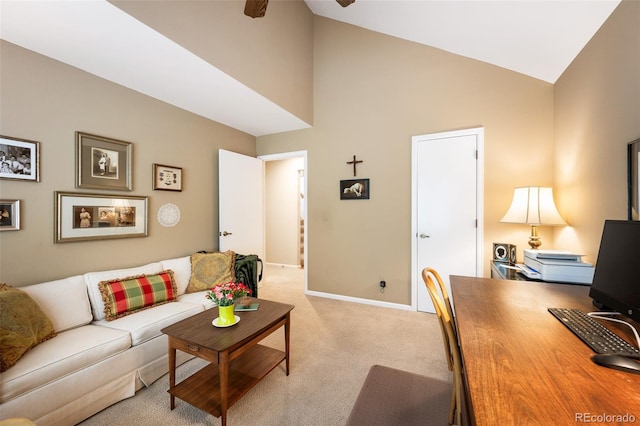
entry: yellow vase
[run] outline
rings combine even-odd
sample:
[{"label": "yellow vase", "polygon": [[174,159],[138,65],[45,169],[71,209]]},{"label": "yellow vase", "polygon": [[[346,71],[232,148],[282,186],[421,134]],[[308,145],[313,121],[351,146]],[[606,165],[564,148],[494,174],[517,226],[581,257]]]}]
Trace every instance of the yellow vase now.
[{"label": "yellow vase", "polygon": [[229,306],[218,306],[219,311],[219,315],[218,324],[222,326],[235,324],[234,308],[233,304]]}]

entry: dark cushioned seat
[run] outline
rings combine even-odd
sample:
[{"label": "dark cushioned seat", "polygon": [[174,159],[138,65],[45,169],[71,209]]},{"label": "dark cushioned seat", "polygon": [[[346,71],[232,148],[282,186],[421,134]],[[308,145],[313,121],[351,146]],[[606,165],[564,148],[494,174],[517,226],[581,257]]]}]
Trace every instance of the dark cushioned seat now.
[{"label": "dark cushioned seat", "polygon": [[346,424],[348,426],[387,426],[400,425],[404,426],[417,425],[448,425],[448,418],[452,384],[449,382],[379,365],[373,365],[369,371]]}]

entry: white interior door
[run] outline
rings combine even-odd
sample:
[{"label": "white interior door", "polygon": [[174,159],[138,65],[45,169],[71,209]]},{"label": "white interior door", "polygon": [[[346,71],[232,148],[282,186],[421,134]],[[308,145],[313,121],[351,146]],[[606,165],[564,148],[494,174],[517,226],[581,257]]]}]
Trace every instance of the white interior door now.
[{"label": "white interior door", "polygon": [[413,257],[414,305],[419,311],[434,312],[433,305],[421,278],[421,270],[426,267],[431,267],[437,270],[444,280],[450,294],[449,274],[475,276],[481,274],[481,232],[481,170],[478,159],[481,146],[482,129],[471,130],[442,133],[413,137],[413,148],[414,182],[413,189],[413,230],[414,235]]},{"label": "white interior door", "polygon": [[219,154],[219,251],[232,250],[241,254],[255,254],[264,260],[265,241],[264,218],[264,162],[260,159],[220,149]]}]

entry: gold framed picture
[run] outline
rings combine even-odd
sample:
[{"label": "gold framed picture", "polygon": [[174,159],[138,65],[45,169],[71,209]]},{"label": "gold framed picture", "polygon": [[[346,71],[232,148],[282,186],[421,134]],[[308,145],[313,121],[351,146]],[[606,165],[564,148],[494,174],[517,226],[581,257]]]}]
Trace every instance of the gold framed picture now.
[{"label": "gold framed picture", "polygon": [[126,142],[76,131],[76,161],[77,165],[76,176],[76,187],[85,188],[132,191],[132,143]]},{"label": "gold framed picture", "polygon": [[72,193],[55,191],[55,221],[56,225],[54,243],[138,237],[146,237],[148,224],[148,197],[140,196],[113,196],[101,194]]}]

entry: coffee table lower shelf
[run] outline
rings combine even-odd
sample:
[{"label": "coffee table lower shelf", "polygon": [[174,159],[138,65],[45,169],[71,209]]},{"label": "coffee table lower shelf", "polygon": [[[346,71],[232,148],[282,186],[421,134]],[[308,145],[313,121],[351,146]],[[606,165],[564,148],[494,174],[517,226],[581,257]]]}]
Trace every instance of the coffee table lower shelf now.
[{"label": "coffee table lower shelf", "polygon": [[[286,357],[284,352],[261,345],[255,345],[236,359],[230,362],[229,368],[228,393],[228,409],[256,384],[283,361]],[[221,417],[221,399],[219,369],[218,364],[209,364],[172,388],[168,390],[170,394],[196,407],[217,417]]]}]

